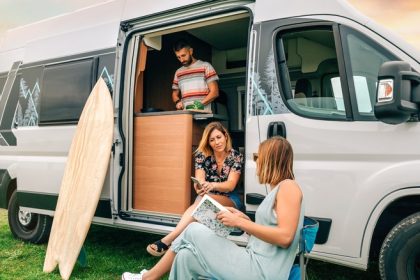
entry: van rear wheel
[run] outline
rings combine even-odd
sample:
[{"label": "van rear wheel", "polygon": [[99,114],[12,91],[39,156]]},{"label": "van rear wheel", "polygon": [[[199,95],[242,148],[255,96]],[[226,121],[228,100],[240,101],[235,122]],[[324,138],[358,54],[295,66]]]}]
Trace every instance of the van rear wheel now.
[{"label": "van rear wheel", "polygon": [[379,268],[381,279],[392,280],[413,280],[420,279],[420,211],[406,218],[397,224],[388,234],[383,242],[379,257]]},{"label": "van rear wheel", "polygon": [[18,203],[17,198],[17,193],[18,192],[14,191],[11,196],[9,201],[8,208],[8,220],[10,229],[14,237],[25,241],[38,244],[45,243],[48,239],[51,228],[52,221],[51,217],[45,215],[37,214],[26,211],[21,210]]}]

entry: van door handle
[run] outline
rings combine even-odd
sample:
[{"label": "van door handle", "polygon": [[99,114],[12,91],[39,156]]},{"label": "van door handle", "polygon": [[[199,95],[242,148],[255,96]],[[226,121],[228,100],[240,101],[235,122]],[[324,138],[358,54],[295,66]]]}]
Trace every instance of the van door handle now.
[{"label": "van door handle", "polygon": [[268,126],[267,137],[267,139],[272,137],[275,136],[280,136],[286,138],[286,127],[284,122],[270,122]]}]

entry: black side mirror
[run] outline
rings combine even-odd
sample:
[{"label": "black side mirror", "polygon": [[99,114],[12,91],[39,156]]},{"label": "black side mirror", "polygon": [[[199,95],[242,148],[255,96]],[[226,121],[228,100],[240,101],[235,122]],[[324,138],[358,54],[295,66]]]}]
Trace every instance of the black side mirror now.
[{"label": "black side mirror", "polygon": [[377,119],[389,124],[399,124],[407,121],[420,113],[420,74],[412,71],[410,66],[407,62],[399,61],[392,61],[383,63],[379,71],[378,78],[378,83],[376,95],[376,102],[374,108],[374,112]]}]

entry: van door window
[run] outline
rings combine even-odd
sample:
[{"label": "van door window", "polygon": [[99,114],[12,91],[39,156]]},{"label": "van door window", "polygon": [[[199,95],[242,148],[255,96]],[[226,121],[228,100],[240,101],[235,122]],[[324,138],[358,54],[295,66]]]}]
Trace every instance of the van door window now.
[{"label": "van door window", "polygon": [[294,29],[278,33],[276,45],[277,46],[278,66],[282,90],[288,106],[295,113],[306,117],[326,119],[346,119],[346,113],[340,76],[336,49],[332,27],[328,26]]},{"label": "van door window", "polygon": [[370,120],[374,119],[373,107],[375,102],[378,71],[380,67],[384,62],[392,60],[400,60],[393,55],[378,44],[365,36],[347,27],[342,26],[340,31],[342,36],[343,44],[343,48],[347,63],[346,66],[347,73],[351,73],[351,77],[349,77],[349,84],[354,86],[355,100],[357,104],[356,108],[358,112],[354,112],[354,116],[356,120]]}]

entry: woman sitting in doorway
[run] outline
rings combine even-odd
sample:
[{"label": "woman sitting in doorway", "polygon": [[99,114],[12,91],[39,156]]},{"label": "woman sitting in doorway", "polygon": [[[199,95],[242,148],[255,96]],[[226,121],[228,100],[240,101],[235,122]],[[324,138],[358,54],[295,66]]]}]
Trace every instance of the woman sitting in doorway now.
[{"label": "woman sitting in doorway", "polygon": [[202,187],[200,190],[196,184],[193,185],[198,196],[194,203],[185,211],[179,222],[173,231],[161,239],[147,246],[147,252],[154,256],[160,257],[166,252],[171,244],[179,235],[191,222],[195,221],[191,214],[201,199],[206,193],[223,205],[233,207],[240,209],[242,205],[239,195],[235,192],[235,188],[239,181],[243,163],[243,157],[239,152],[232,148],[232,143],[231,138],[226,128],[219,122],[212,122],[205,127],[202,138],[195,153],[195,176],[201,183]]}]

